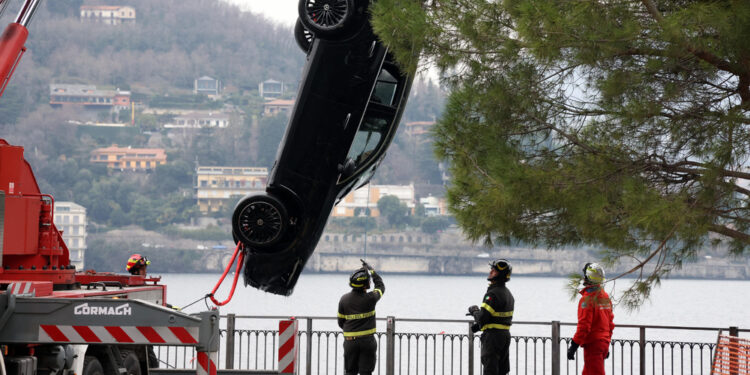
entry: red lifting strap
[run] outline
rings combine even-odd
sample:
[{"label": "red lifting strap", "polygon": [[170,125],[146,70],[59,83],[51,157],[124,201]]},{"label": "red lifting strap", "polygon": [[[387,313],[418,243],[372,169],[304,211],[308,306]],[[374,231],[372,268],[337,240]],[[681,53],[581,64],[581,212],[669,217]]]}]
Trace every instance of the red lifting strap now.
[{"label": "red lifting strap", "polygon": [[[215,305],[220,306],[226,305],[232,298],[235,291],[241,267],[242,267],[244,258],[244,251],[240,251],[242,247],[239,241],[232,257],[232,258],[221,277],[213,289],[208,296]],[[235,275],[229,296],[224,302],[220,302],[214,298],[214,294],[217,290],[225,278],[234,262],[238,257],[239,252],[239,257],[235,271]]]}]

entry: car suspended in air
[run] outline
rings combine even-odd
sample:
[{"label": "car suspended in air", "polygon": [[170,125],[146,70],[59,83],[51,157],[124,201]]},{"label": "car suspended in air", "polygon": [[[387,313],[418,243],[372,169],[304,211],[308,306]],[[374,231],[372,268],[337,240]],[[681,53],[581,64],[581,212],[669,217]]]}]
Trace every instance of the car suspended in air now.
[{"label": "car suspended in air", "polygon": [[236,205],[232,218],[232,228],[235,241],[243,243],[246,253],[244,271],[246,284],[271,293],[290,296],[307,261],[317,245],[333,206],[351,191],[366,184],[382,161],[398,127],[413,79],[413,72],[405,72],[398,66],[386,47],[376,38],[369,21],[370,0],[300,0],[299,17],[295,30],[295,39],[307,56],[296,101],[264,193],[246,196]]}]

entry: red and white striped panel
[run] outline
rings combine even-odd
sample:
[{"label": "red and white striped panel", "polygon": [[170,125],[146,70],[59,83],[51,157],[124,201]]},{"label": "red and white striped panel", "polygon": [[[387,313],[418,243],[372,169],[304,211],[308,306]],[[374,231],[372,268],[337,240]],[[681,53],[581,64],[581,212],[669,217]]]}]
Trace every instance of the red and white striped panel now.
[{"label": "red and white striped panel", "polygon": [[8,285],[6,293],[11,294],[32,294],[35,296],[47,296],[51,294],[53,289],[52,282],[28,281],[24,281],[20,282],[13,282]]},{"label": "red and white striped panel", "polygon": [[298,329],[298,322],[295,320],[283,320],[279,322],[279,340],[278,363],[279,374],[297,374],[297,365],[298,347],[297,343],[298,337],[297,333]]},{"label": "red and white striped panel", "polygon": [[189,345],[198,343],[199,327],[158,327],[136,326],[82,326],[60,325],[39,325],[39,342],[96,343],[121,343],[144,344],[154,344]]},{"label": "red and white striped panel", "polygon": [[217,375],[217,368],[216,364],[218,360],[218,352],[200,352],[200,350],[197,354],[197,359],[198,363],[197,370],[197,375]]}]

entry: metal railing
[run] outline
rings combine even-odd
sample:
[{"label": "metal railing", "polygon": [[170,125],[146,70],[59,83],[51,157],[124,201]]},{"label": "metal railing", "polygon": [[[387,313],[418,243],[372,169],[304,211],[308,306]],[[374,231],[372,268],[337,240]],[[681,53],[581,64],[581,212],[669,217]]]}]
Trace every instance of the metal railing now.
[{"label": "metal railing", "polygon": [[[375,336],[378,343],[377,363],[374,373],[388,375],[453,374],[481,374],[480,346],[479,337],[471,332],[469,322],[464,320],[414,319],[399,319],[388,317],[378,319],[378,325],[385,324],[385,331],[379,329]],[[615,338],[610,345],[610,356],[604,363],[610,374],[709,374],[716,344],[716,337],[722,330],[734,336],[750,331],[733,327],[688,327],[645,325],[617,325]],[[568,361],[566,357],[568,345],[576,323],[546,322],[514,322],[510,350],[511,374],[550,374],[555,375],[580,373],[583,365],[582,349],[577,353],[576,360]],[[219,362],[223,369],[276,371],[277,366],[278,330],[273,328],[278,321],[289,317],[271,316],[238,316],[231,314],[223,317],[225,322]],[[300,324],[298,335],[300,374],[343,375],[343,336],[332,317],[296,317]],[[163,367],[182,368],[193,368],[195,353],[188,348],[158,347],[156,351]],[[433,330],[436,326],[453,328],[446,332]],[[532,335],[515,335],[514,331],[531,331]],[[689,339],[703,333],[704,339],[700,341]],[[324,326],[329,329],[313,329],[313,325]],[[647,334],[661,338],[654,340],[647,339]],[[672,335],[672,339],[661,339]]]}]

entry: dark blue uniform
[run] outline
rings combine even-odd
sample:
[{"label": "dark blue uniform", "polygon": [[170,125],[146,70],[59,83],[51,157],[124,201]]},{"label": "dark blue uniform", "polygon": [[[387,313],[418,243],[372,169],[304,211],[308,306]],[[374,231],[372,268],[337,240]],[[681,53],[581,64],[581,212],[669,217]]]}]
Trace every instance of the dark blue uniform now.
[{"label": "dark blue uniform", "polygon": [[481,343],[481,359],[484,375],[502,375],[510,373],[509,349],[511,337],[509,332],[512,321],[514,306],[514,298],[504,282],[495,282],[489,286],[478,311],[474,315],[476,321],[483,332],[480,339]]},{"label": "dark blue uniform", "polygon": [[385,287],[380,276],[372,270],[371,275],[376,289],[368,293],[365,288],[353,288],[352,291],[342,296],[339,303],[338,312],[338,324],[343,330],[345,339],[344,344],[344,366],[346,375],[354,375],[358,374],[367,375],[371,374],[375,367],[376,359],[377,343],[374,336],[376,328],[375,306],[385,291]]}]

